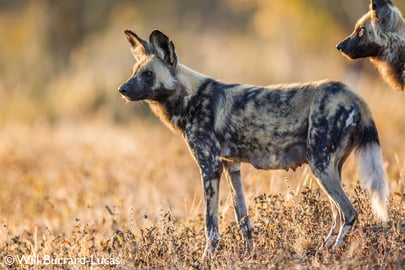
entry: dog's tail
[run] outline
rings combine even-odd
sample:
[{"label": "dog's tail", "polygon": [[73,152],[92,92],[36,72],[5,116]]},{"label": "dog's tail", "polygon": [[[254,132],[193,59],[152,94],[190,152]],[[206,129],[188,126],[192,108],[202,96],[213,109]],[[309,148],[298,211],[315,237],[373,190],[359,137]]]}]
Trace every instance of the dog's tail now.
[{"label": "dog's tail", "polygon": [[358,161],[361,181],[363,186],[371,193],[372,199],[372,207],[375,214],[383,221],[387,221],[387,207],[389,192],[386,173],[384,168],[382,154],[380,146],[379,139],[376,127],[370,111],[365,103],[362,105],[362,119],[360,122],[359,130],[357,138],[357,146],[356,157]]}]

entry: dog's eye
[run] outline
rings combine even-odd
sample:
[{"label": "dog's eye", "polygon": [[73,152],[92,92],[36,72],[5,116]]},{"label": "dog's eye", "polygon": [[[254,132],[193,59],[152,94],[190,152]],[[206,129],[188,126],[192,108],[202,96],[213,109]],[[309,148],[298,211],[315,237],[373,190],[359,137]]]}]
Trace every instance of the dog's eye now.
[{"label": "dog's eye", "polygon": [[144,71],[142,75],[146,78],[151,78],[153,76],[153,72],[149,70],[145,70],[147,71]]}]

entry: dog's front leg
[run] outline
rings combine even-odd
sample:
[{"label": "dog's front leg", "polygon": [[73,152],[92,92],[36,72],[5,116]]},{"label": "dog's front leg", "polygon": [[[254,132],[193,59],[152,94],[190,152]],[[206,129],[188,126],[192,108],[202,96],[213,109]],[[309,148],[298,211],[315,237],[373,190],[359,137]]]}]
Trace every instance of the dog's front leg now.
[{"label": "dog's front leg", "polygon": [[219,144],[208,134],[200,134],[200,136],[191,134],[188,138],[189,146],[192,153],[200,168],[203,186],[205,205],[205,227],[207,243],[205,249],[204,256],[213,254],[214,253],[220,239],[220,236],[218,228],[218,215],[219,193],[219,187],[223,166],[219,156]]},{"label": "dog's front leg", "polygon": [[206,206],[205,212],[206,232],[206,237],[207,241],[206,248],[204,254],[208,253],[213,254],[215,250],[220,239],[220,236],[218,228],[218,214],[219,194],[219,190],[220,172],[218,171],[211,175],[206,172],[202,171],[202,179],[203,183],[204,195]]}]

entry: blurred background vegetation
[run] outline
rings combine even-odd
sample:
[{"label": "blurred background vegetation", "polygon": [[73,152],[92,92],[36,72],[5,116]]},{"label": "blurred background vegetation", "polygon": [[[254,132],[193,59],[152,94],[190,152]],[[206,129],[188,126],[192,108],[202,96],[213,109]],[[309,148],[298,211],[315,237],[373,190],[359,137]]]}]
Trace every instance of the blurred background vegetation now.
[{"label": "blurred background vegetation", "polygon": [[[373,81],[377,74],[370,64],[364,65],[362,61],[351,63],[342,57],[335,48],[335,44],[351,32],[355,22],[368,8],[368,1],[302,0],[277,1],[269,0],[207,0],[203,1],[163,0],[145,1],[131,0],[103,0],[93,1],[71,0],[67,1],[41,0],[34,1],[16,0],[12,1],[0,0],[0,123],[12,121],[45,121],[53,123],[62,119],[86,119],[101,115],[117,123],[124,123],[139,114],[148,115],[147,107],[132,105],[125,106],[116,89],[129,76],[133,60],[123,33],[123,29],[130,28],[146,40],[151,30],[157,28],[163,31],[173,40],[182,63],[199,71],[224,81],[264,85],[273,83],[316,80],[326,78],[342,80],[355,89],[362,88],[362,78],[368,78]],[[398,96],[384,84],[377,81],[378,85],[385,89],[386,95]],[[396,1],[399,8],[405,10],[404,2]]]}]

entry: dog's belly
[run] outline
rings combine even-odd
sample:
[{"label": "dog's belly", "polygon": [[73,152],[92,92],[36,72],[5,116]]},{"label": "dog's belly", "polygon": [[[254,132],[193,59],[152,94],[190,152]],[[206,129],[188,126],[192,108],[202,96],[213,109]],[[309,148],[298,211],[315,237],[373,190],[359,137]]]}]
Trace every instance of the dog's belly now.
[{"label": "dog's belly", "polygon": [[227,145],[222,148],[222,158],[233,161],[238,162],[246,162],[252,164],[255,168],[267,170],[272,169],[285,169],[283,170],[293,169],[294,170],[301,165],[306,162],[306,143],[297,143],[283,148],[271,147],[267,147],[264,149],[255,148],[257,149],[247,149],[244,147],[239,147],[233,148]]}]

